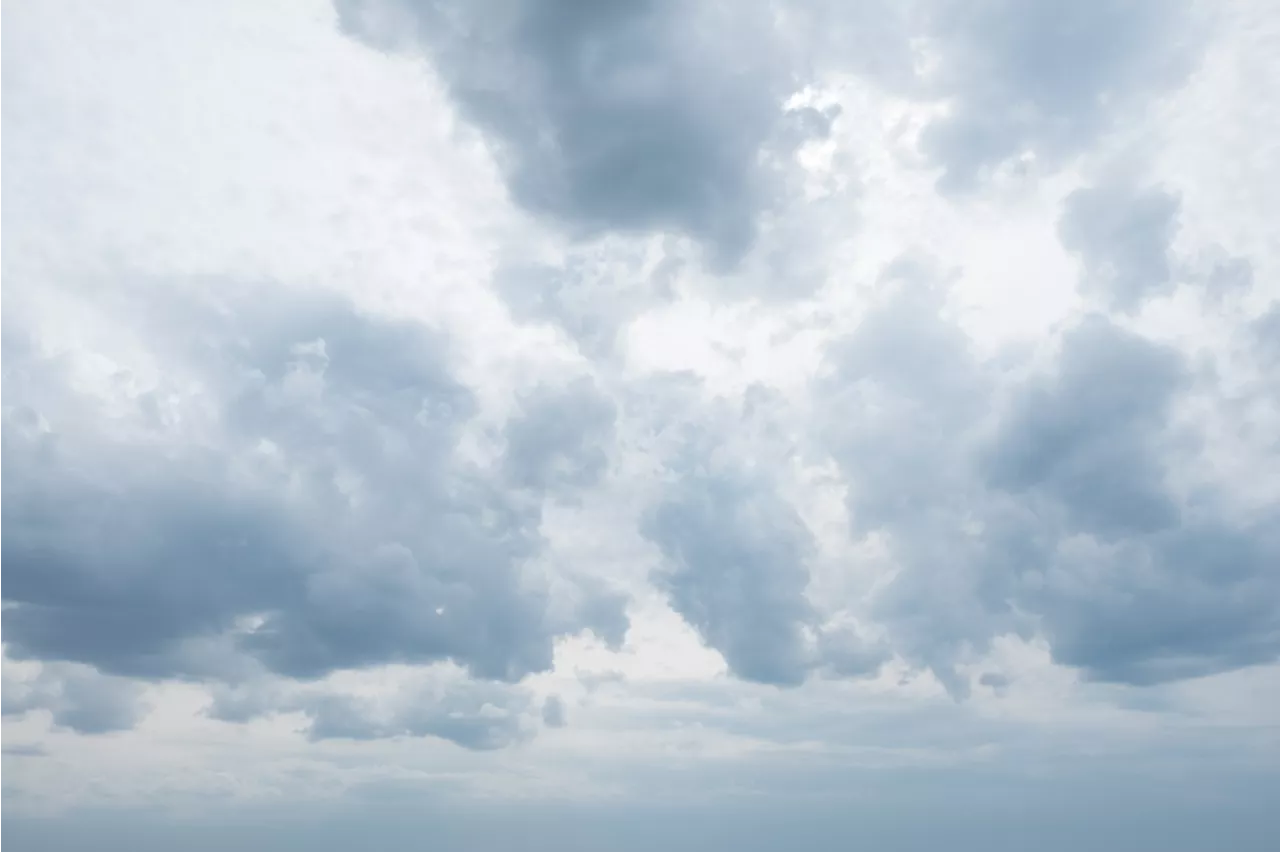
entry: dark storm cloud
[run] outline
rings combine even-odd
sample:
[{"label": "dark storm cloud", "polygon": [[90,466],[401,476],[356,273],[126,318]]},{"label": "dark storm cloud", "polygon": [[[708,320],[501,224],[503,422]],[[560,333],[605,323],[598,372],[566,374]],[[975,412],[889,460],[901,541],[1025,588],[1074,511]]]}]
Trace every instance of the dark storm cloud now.
[{"label": "dark storm cloud", "polygon": [[405,32],[428,55],[464,114],[490,135],[514,200],[533,212],[547,215],[586,235],[615,231],[671,230],[686,233],[705,243],[720,260],[736,259],[752,240],[755,216],[768,191],[756,159],[781,112],[781,101],[791,92],[785,68],[774,67],[768,8],[758,3],[694,4],[660,0],[548,0],[542,2],[427,0],[337,0],[344,30],[381,47],[401,44]]},{"label": "dark storm cloud", "polygon": [[[279,674],[310,679],[340,668],[453,660],[478,677],[511,680],[550,667],[553,634],[585,625],[548,623],[545,594],[519,582],[520,563],[540,550],[538,504],[506,494],[502,478],[460,461],[453,449],[474,406],[470,392],[450,376],[445,342],[419,326],[368,316],[327,297],[269,297],[228,286],[217,298],[180,300],[148,289],[139,329],[164,367],[162,387],[137,399],[127,417],[109,416],[102,404],[71,390],[63,365],[15,339],[5,358],[4,641],[11,657],[82,662],[108,673],[160,678],[234,678],[257,664]],[[583,445],[583,407],[564,410],[564,430],[556,430],[556,397],[537,402],[537,428],[517,424],[513,470],[546,485],[562,483],[540,452],[572,457]],[[616,634],[620,607],[583,589],[581,611],[603,618]],[[199,394],[168,381],[170,376],[195,378]],[[166,400],[188,394],[177,422]],[[585,467],[572,467],[569,480],[593,469],[589,451]],[[199,429],[199,441],[177,429]]]},{"label": "dark storm cloud", "polygon": [[1275,505],[1244,516],[1210,493],[1183,499],[1168,481],[1194,444],[1174,440],[1168,424],[1172,404],[1191,388],[1188,370],[1178,352],[1125,331],[1099,316],[1087,318],[1065,332],[1053,364],[1002,390],[997,371],[971,355],[962,332],[941,317],[942,304],[913,270],[848,339],[831,347],[832,373],[821,389],[826,413],[825,439],[848,479],[850,520],[857,531],[884,534],[899,572],[873,605],[894,649],[916,664],[931,668],[955,696],[967,694],[969,683],[955,668],[969,648],[980,652],[1001,634],[1046,635],[1055,659],[1099,680],[1146,684],[1212,673],[1275,658],[1280,649],[1280,526]]},{"label": "dark storm cloud", "polygon": [[1058,230],[1063,245],[1080,258],[1085,276],[1084,291],[1099,295],[1106,307],[1126,312],[1136,311],[1146,299],[1171,292],[1173,285],[1169,256],[1170,244],[1175,234],[1180,203],[1177,197],[1159,188],[1135,188],[1120,181],[1076,190],[1065,200]]}]

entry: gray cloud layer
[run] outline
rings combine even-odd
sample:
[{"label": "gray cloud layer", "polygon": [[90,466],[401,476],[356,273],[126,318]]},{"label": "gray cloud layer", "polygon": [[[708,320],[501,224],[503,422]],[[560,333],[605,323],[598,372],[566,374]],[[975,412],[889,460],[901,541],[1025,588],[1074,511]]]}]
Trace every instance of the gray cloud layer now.
[{"label": "gray cloud layer", "polygon": [[[58,725],[93,734],[130,727],[139,717],[137,678],[212,681],[215,717],[236,721],[282,709],[307,714],[312,738],[434,735],[473,748],[496,748],[524,737],[525,697],[510,685],[551,666],[555,638],[588,627],[616,648],[627,633],[626,599],[584,583],[564,616],[520,569],[542,551],[542,504],[609,482],[621,409],[591,379],[524,389],[498,435],[505,451],[491,467],[459,452],[479,403],[454,372],[447,339],[416,324],[376,317],[335,299],[184,280],[186,296],[142,283],[74,295],[151,353],[158,384],[118,370],[101,397],[86,390],[70,359],[43,350],[20,301],[10,301],[4,332],[4,642],[11,657],[52,663],[32,684],[5,683],[5,715],[46,710]],[[956,697],[970,689],[961,665],[1002,634],[1044,635],[1056,660],[1098,680],[1150,685],[1275,659],[1280,650],[1280,525],[1277,508],[1233,509],[1218,485],[1185,494],[1176,481],[1194,445],[1169,424],[1180,403],[1205,389],[1181,352],[1093,314],[1057,334],[1049,362],[1019,377],[974,352],[927,265],[916,259],[891,265],[862,324],[826,350],[828,374],[812,388],[817,451],[839,467],[853,534],[882,536],[898,573],[868,604],[885,643],[866,643],[853,631],[825,630],[809,594],[816,537],[780,490],[775,459],[723,458],[710,428],[671,462],[638,530],[662,559],[652,578],[675,610],[741,679],[791,687],[818,673],[852,677],[874,672],[891,653],[935,673]],[[516,203],[584,238],[662,230],[693,237],[720,263],[740,260],[783,184],[774,170],[802,142],[833,132],[834,113],[784,109],[785,98],[827,71],[848,69],[917,101],[946,101],[950,109],[926,128],[921,143],[948,193],[976,190],[989,173],[1028,153],[1051,168],[1065,163],[1189,71],[1197,52],[1185,2],[917,2],[901,11],[830,4],[796,16],[841,44],[851,20],[876,23],[882,54],[841,59],[833,49],[801,57],[767,3],[341,0],[341,26],[367,43],[423,51],[463,114],[489,142]],[[1101,182],[1069,194],[1059,215],[1059,240],[1080,260],[1082,292],[1130,318],[1180,284],[1170,253],[1182,202],[1158,185]],[[627,261],[643,285],[625,292],[583,254],[556,268],[507,270],[494,285],[519,320],[556,322],[590,356],[610,355],[629,316],[671,296],[667,268]],[[477,682],[389,706],[272,686],[379,664],[454,661]],[[1255,320],[1250,353],[1273,393],[1280,364],[1280,308]],[[913,37],[924,36],[933,70],[909,73]],[[817,285],[781,275],[770,296],[812,294]],[[545,726],[565,724],[565,704],[554,698],[540,707]],[[1006,676],[986,671],[978,682],[1002,690]]]},{"label": "gray cloud layer", "polygon": [[329,694],[303,700],[297,705],[312,721],[309,733],[312,740],[335,739],[363,740],[399,736],[434,736],[474,750],[491,750],[505,747],[525,738],[527,732],[521,728],[521,717],[527,701],[517,694],[499,685],[474,683],[453,687],[443,694],[418,693],[402,698],[396,707],[382,708],[349,696]]},{"label": "gray cloud layer", "polygon": [[709,475],[687,470],[678,485],[651,511],[642,528],[645,535],[657,544],[672,568],[658,580],[668,593],[674,608],[724,657],[731,671],[745,679],[792,686],[804,679],[809,665],[801,629],[814,618],[804,594],[810,576],[805,562],[814,546],[810,533],[793,509],[773,493],[769,483],[726,473]]},{"label": "gray cloud layer", "polygon": [[570,0],[526,3],[492,0],[477,3],[448,0],[340,0],[338,7],[345,30],[378,45],[399,44],[406,30],[431,59],[464,113],[492,138],[514,199],[531,211],[553,217],[587,236],[612,231],[672,230],[687,233],[709,245],[715,256],[729,261],[741,254],[751,239],[756,211],[768,196],[756,158],[778,121],[782,99],[789,93],[783,69],[775,68],[767,9],[761,4],[690,4],[658,0],[583,3]]},{"label": "gray cloud layer", "polygon": [[67,728],[82,734],[100,734],[132,728],[141,717],[144,709],[140,701],[141,688],[136,682],[126,678],[103,676],[89,668],[54,665],[45,667],[33,681],[22,683],[5,675],[3,687],[3,716],[18,716],[34,710],[48,710],[55,726]]},{"label": "gray cloud layer", "polygon": [[1055,363],[1000,392],[993,372],[970,355],[961,332],[939,317],[940,304],[922,282],[910,278],[845,341],[833,347],[826,438],[851,485],[848,507],[854,529],[887,534],[902,570],[876,605],[897,650],[934,671],[958,696],[969,689],[954,667],[968,648],[981,650],[1002,633],[1046,634],[1055,659],[1100,680],[1144,684],[1206,674],[1273,659],[1280,653],[1280,520],[1274,506],[1250,516],[1235,514],[1218,494],[1180,495],[1168,478],[1187,458],[1188,446],[1169,427],[1171,404],[1191,388],[1189,371],[1178,351],[1125,331],[1104,317],[1087,317],[1062,335]]},{"label": "gray cloud layer", "polygon": [[951,101],[952,110],[927,128],[921,145],[943,168],[942,189],[972,190],[985,172],[1027,152],[1052,165],[1079,152],[1111,127],[1125,112],[1183,79],[1197,59],[1199,42],[1190,24],[1190,5],[1182,0],[1099,0],[1024,2],[1013,0],[938,0],[921,4],[926,30],[937,48],[936,65],[927,85]]},{"label": "gray cloud layer", "polygon": [[[191,376],[195,387],[161,386],[133,400],[128,420],[108,416],[101,402],[73,391],[64,365],[23,344],[21,335],[5,333],[4,640],[11,657],[84,662],[110,674],[238,680],[260,667],[287,677],[313,678],[343,667],[453,660],[478,677],[512,681],[550,666],[552,636],[587,624],[551,624],[544,592],[521,582],[518,566],[540,549],[538,497],[505,490],[507,477],[536,489],[569,486],[599,474],[612,413],[584,384],[563,394],[538,392],[508,428],[503,477],[463,462],[453,450],[474,406],[470,392],[450,376],[446,342],[418,326],[365,316],[339,301],[312,297],[281,300],[229,286],[205,304],[172,301],[159,289],[145,289],[150,340],[168,376]],[[615,637],[625,624],[621,601],[584,591],[583,617],[602,619],[601,633]]]},{"label": "gray cloud layer", "polygon": [[832,118],[810,108],[785,121],[784,100],[830,73],[852,72],[909,98],[947,102],[948,112],[927,126],[921,150],[939,166],[944,191],[970,191],[994,169],[1029,153],[1052,169],[1097,139],[1132,109],[1186,77],[1200,53],[1187,2],[1159,0],[1019,3],[1005,0],[790,4],[610,0],[585,4],[576,0],[456,2],[452,0],[336,0],[343,30],[379,48],[417,48],[427,55],[462,111],[492,143],[514,199],[532,212],[554,218],[581,235],[660,230],[686,233],[706,245],[717,263],[734,262],[751,246],[758,216],[781,190],[768,167],[769,153],[786,155],[804,140],[829,134]]},{"label": "gray cloud layer", "polygon": [[1106,308],[1132,312],[1151,296],[1169,293],[1173,285],[1169,256],[1169,245],[1175,233],[1179,204],[1177,197],[1157,188],[1140,189],[1121,183],[1110,183],[1076,190],[1065,201],[1059,229],[1063,246],[1079,255],[1086,276],[1085,291],[1100,295]]}]

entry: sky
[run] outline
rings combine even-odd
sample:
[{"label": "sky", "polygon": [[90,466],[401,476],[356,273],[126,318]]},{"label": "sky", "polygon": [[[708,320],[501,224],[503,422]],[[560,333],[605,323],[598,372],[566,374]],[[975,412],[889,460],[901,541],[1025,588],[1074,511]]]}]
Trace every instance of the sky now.
[{"label": "sky", "polygon": [[291,0],[218,2],[13,0],[3,10],[3,92],[3,830],[11,852],[26,850],[592,850],[1264,850],[1280,830],[1280,292],[1280,7],[1270,0]]}]

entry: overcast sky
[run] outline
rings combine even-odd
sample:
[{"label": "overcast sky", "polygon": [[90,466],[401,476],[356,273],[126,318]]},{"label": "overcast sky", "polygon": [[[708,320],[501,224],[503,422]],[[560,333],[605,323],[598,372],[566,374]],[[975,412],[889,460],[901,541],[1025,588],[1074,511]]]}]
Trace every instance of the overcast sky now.
[{"label": "overcast sky", "polygon": [[1272,0],[275,0],[11,0],[3,14],[3,817],[8,850],[620,850],[1263,850],[1280,831],[1280,114],[1280,7]]}]

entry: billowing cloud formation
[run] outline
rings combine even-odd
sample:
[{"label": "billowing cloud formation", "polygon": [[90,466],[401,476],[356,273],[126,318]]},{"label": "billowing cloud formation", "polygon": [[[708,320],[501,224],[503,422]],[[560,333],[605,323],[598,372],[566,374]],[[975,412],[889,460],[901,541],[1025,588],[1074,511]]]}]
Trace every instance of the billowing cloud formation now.
[{"label": "billowing cloud formation", "polygon": [[1099,293],[1107,307],[1132,312],[1149,297],[1169,292],[1173,283],[1168,253],[1176,224],[1179,205],[1177,198],[1158,188],[1138,189],[1119,182],[1076,190],[1066,199],[1059,227],[1063,245],[1079,255],[1086,275],[1086,291]]},{"label": "billowing cloud formation", "polygon": [[581,379],[563,389],[538,388],[524,399],[521,414],[507,423],[506,430],[505,472],[514,485],[538,490],[588,486],[599,480],[608,462],[607,446],[611,438],[616,411],[613,403],[601,394],[588,379]]},{"label": "billowing cloud formation", "polygon": [[826,74],[855,72],[895,92],[948,104],[944,115],[926,126],[920,148],[941,167],[943,188],[971,190],[983,174],[1028,154],[1053,167],[1096,139],[1137,103],[1186,77],[1198,54],[1186,4],[1144,0],[1127,3],[965,3],[931,0],[889,9],[893,4],[823,4],[778,10],[759,3],[604,2],[456,3],[449,0],[337,0],[345,31],[379,47],[401,47],[407,42],[425,51],[462,110],[492,141],[514,199],[534,213],[550,215],[584,236],[663,229],[689,234],[712,249],[712,259],[733,261],[752,242],[757,215],[778,191],[765,164],[770,148],[783,152],[830,132],[831,116],[809,107],[796,111],[797,121],[783,120],[783,101]]},{"label": "billowing cloud formation", "polygon": [[1189,371],[1177,351],[1125,331],[1103,317],[1087,317],[1062,335],[1055,363],[1000,391],[999,374],[970,355],[961,331],[941,318],[927,283],[908,276],[847,340],[833,347],[827,439],[851,486],[848,507],[854,529],[886,535],[902,568],[876,605],[897,650],[934,671],[957,696],[970,688],[955,668],[970,648],[979,651],[1003,633],[1046,634],[1055,659],[1100,680],[1143,684],[1200,675],[1273,659],[1280,651],[1280,584],[1272,566],[1280,563],[1275,507],[1242,517],[1209,491],[1187,500],[1170,481],[1187,447],[1170,429],[1172,404],[1189,388]]},{"label": "billowing cloud formation", "polygon": [[793,509],[772,494],[769,484],[726,472],[700,473],[691,469],[645,519],[644,534],[658,546],[673,568],[658,581],[668,590],[674,608],[724,657],[732,672],[746,679],[775,684],[795,684],[804,679],[809,663],[802,630],[814,617],[804,594],[809,578],[806,561],[813,546],[811,535]]},{"label": "billowing cloud formation", "polygon": [[[45,355],[5,332],[4,642],[11,657],[82,662],[106,673],[155,678],[237,679],[260,667],[285,677],[314,678],[345,667],[452,660],[480,678],[512,681],[550,666],[554,627],[547,614],[545,592],[521,580],[520,564],[540,549],[538,503],[506,492],[502,476],[467,463],[453,451],[474,405],[471,393],[450,375],[445,340],[414,324],[377,319],[330,297],[266,297],[227,284],[204,291],[204,299],[173,301],[161,289],[141,288],[150,324],[136,326],[163,370],[154,388],[111,398],[78,392],[66,360]],[[525,486],[563,487],[599,473],[610,410],[584,386],[573,386],[566,396],[535,394],[523,416],[510,423],[502,470]],[[618,633],[619,606],[584,594],[584,611],[609,619],[603,633]],[[136,310],[141,303],[126,299],[116,310]],[[116,370],[116,382],[133,383],[130,374]]]},{"label": "billowing cloud formation", "polygon": [[1175,351],[1137,338],[1095,318],[1065,336],[1056,374],[1018,389],[987,463],[988,483],[1029,497],[1039,519],[1052,519],[1056,545],[1045,566],[1023,578],[1018,597],[1030,611],[1041,613],[1057,658],[1102,679],[1143,683],[1204,674],[1272,658],[1280,649],[1276,606],[1280,591],[1272,566],[1280,563],[1280,544],[1273,510],[1254,517],[1233,516],[1210,496],[1191,503],[1178,499],[1166,474],[1179,461],[1166,437],[1171,403],[1186,371]]},{"label": "billowing cloud formation", "polygon": [[1185,369],[1177,352],[1123,332],[1102,318],[1091,317],[1065,335],[1054,374],[1033,380],[1017,390],[984,463],[987,483],[1014,493],[1042,495],[1064,511],[1064,521],[1074,531],[1107,538],[1166,529],[1179,521],[1179,514],[1165,483],[1159,453],[1161,432],[1169,417],[1171,398],[1185,379]]},{"label": "billowing cloud formation", "polygon": [[557,696],[554,695],[547,698],[542,707],[542,717],[544,724],[549,727],[556,728],[563,727],[566,723],[566,712],[564,706],[564,702]]},{"label": "billowing cloud formation", "polygon": [[18,716],[34,710],[44,710],[50,713],[54,725],[85,734],[100,734],[132,728],[142,716],[141,686],[133,680],[101,675],[89,667],[69,665],[44,666],[35,678],[23,681],[5,674],[3,688],[3,716]]},{"label": "billowing cloud formation", "polygon": [[1116,3],[1105,0],[1026,2],[1015,0],[938,0],[921,4],[933,66],[925,85],[949,101],[949,112],[926,128],[921,147],[944,167],[943,189],[972,190],[984,174],[1026,153],[1053,165],[1079,152],[1107,130],[1119,115],[1184,78],[1197,56],[1197,44],[1191,24],[1189,4],[1180,0],[1132,0]]},{"label": "billowing cloud formation", "polygon": [[1252,330],[1258,350],[1261,354],[1262,359],[1267,366],[1273,368],[1280,367],[1280,302],[1276,302],[1261,316],[1254,321]]},{"label": "billowing cloud formation", "polygon": [[504,266],[494,276],[493,284],[515,317],[524,322],[553,324],[572,339],[583,352],[595,357],[604,357],[614,353],[619,332],[635,315],[659,302],[669,302],[672,296],[670,281],[680,264],[675,258],[666,258],[650,267],[644,252],[630,251],[619,258],[616,248],[613,252],[583,250],[570,253],[561,264],[515,264]]},{"label": "billowing cloud formation", "polygon": [[[5,64],[6,186],[3,455],[5,733],[48,748],[49,779],[164,735],[251,744],[251,766],[342,755],[342,790],[391,768],[459,788],[598,796],[652,788],[674,797],[702,783],[707,764],[737,792],[786,788],[804,772],[830,794],[869,764],[1020,757],[1019,728],[1052,716],[1062,752],[1109,726],[1126,734],[1197,689],[1224,705],[1280,653],[1279,324],[1273,242],[1235,169],[1208,162],[1221,120],[1214,87],[1260,85],[1244,40],[1205,53],[1211,67],[1191,77],[1209,4],[1174,2],[732,2],[728,0],[338,0],[338,19],[275,5],[249,30],[220,3],[181,12],[144,0],[125,13],[78,14],[26,3]],[[656,766],[696,769],[668,788]],[[1252,695],[1231,711],[1253,726]]]},{"label": "billowing cloud formation", "polygon": [[492,136],[513,197],[531,211],[552,216],[583,234],[657,229],[686,232],[710,246],[715,257],[732,260],[748,246],[766,189],[757,159],[781,113],[782,99],[791,93],[774,65],[767,10],[762,4],[690,4],[660,0],[584,3],[573,0],[527,3],[494,0],[480,3],[427,0],[342,0],[337,4],[345,29],[377,45],[396,44],[406,30],[428,54],[465,114]]},{"label": "billowing cloud formation", "polygon": [[360,740],[401,736],[434,736],[471,749],[490,750],[507,746],[523,738],[528,732],[521,728],[522,713],[527,701],[518,694],[498,684],[472,684],[454,686],[440,695],[423,692],[398,697],[389,707],[346,695],[321,695],[302,701],[298,706],[311,720],[309,735],[313,740],[334,739]]},{"label": "billowing cloud formation", "polygon": [[[782,493],[786,461],[795,449],[778,419],[786,402],[764,387],[753,386],[744,393],[740,406],[683,406],[670,400],[658,404],[660,422],[677,434],[664,467],[664,481],[640,519],[639,532],[662,556],[650,579],[705,643],[721,655],[730,673],[744,680],[784,687],[797,687],[814,674],[844,678],[873,677],[888,657],[888,648],[864,635],[849,618],[849,600],[816,600],[812,593],[813,569],[819,557],[819,544],[812,528]],[[655,398],[703,389],[673,376],[648,388]],[[759,451],[749,463],[742,459],[744,441]]]},{"label": "billowing cloud formation", "polygon": [[973,478],[974,433],[984,414],[993,381],[976,362],[964,333],[940,317],[942,292],[930,285],[928,269],[911,259],[895,264],[881,282],[887,294],[882,304],[869,312],[850,336],[833,344],[828,351],[829,373],[818,390],[824,403],[819,431],[849,485],[846,501],[851,526],[857,535],[887,534],[900,572],[877,604],[879,617],[891,625],[895,649],[912,661],[932,668],[954,693],[966,691],[953,669],[954,655],[967,644],[979,644],[997,625],[998,604],[980,571],[1000,578],[1018,557],[1017,540],[978,541],[964,532],[979,489]]}]

